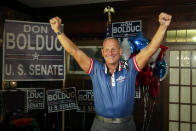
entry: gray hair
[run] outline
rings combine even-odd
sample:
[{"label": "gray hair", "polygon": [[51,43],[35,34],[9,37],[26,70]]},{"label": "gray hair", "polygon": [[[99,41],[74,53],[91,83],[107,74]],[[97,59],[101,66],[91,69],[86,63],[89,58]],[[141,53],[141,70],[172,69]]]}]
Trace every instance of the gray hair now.
[{"label": "gray hair", "polygon": [[103,45],[105,42],[106,41],[110,39],[112,39],[118,41],[119,45],[121,46],[121,45],[117,38],[113,37],[106,37],[103,41]]}]

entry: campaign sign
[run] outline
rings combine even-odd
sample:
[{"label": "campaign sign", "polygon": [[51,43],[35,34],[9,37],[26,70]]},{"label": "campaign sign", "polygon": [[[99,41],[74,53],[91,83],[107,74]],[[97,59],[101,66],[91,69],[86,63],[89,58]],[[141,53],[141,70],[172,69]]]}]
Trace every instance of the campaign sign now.
[{"label": "campaign sign", "polygon": [[27,108],[28,110],[41,109],[45,109],[45,88],[17,88],[24,91],[28,94],[26,95],[27,97]]},{"label": "campaign sign", "polygon": [[91,90],[78,90],[78,103],[79,109],[76,111],[81,112],[95,112],[94,102],[94,98],[93,91]]},{"label": "campaign sign", "polygon": [[136,21],[132,21],[120,22],[116,22],[112,23],[112,36],[116,38],[121,42],[124,39],[122,38],[126,38],[132,36],[136,36],[138,32],[141,32],[142,30],[142,21],[140,20]]},{"label": "campaign sign", "polygon": [[76,90],[75,87],[69,87],[71,88],[59,89],[51,90],[47,90],[47,101],[48,109],[48,113],[63,111],[69,110],[78,109],[77,102],[76,94]]},{"label": "campaign sign", "polygon": [[4,25],[3,46],[3,81],[24,81],[47,80],[65,80],[65,52],[63,48],[59,42],[56,35],[51,28],[50,24],[48,23],[29,22],[25,21],[20,21],[6,20]]}]

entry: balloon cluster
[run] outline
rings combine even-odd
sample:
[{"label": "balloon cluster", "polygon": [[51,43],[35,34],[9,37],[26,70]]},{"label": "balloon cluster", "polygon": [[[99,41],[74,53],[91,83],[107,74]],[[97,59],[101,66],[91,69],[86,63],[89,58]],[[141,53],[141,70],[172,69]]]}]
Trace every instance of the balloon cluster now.
[{"label": "balloon cluster", "polygon": [[[166,63],[164,59],[165,51],[169,48],[166,46],[160,45],[159,49],[158,49],[148,62],[148,63],[144,69],[137,75],[136,82],[136,86],[142,85],[145,86],[149,86],[149,90],[153,97],[157,97],[159,94],[159,89],[160,81],[163,81],[167,75],[168,68]],[[143,49],[147,47],[150,42],[151,41],[147,39],[143,36],[142,32],[140,32],[134,37],[132,37],[128,38],[128,42],[130,46],[131,56],[135,56],[138,53]]]}]

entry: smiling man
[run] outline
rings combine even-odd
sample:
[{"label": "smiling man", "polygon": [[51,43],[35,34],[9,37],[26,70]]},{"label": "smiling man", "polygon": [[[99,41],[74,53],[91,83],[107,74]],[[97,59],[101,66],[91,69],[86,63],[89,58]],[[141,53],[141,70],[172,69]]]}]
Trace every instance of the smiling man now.
[{"label": "smiling man", "polygon": [[81,50],[60,30],[60,26],[62,22],[59,17],[55,17],[50,20],[51,27],[58,36],[58,38],[61,44],[68,53],[73,56],[80,66],[91,78],[93,85],[94,100],[95,106],[96,116],[90,131],[136,131],[135,124],[133,118],[134,99],[135,89],[135,84],[136,76],[141,69],[145,66],[151,57],[158,49],[162,41],[166,31],[171,21],[171,15],[162,12],[159,16],[159,21],[160,25],[157,31],[148,46],[139,53],[134,57],[128,60],[128,66],[123,66],[119,60],[122,53],[122,49],[117,39],[115,38],[106,38],[103,43],[102,54],[105,60],[105,63],[102,63],[94,59],[90,58]]}]

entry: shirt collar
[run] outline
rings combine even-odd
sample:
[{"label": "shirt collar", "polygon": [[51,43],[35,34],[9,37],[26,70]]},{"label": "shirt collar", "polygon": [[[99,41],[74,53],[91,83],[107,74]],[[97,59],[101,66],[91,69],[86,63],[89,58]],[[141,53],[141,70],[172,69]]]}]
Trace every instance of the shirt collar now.
[{"label": "shirt collar", "polygon": [[[122,60],[120,61],[119,62],[119,63],[115,71],[113,72],[117,72],[122,70],[123,69],[129,70],[128,69],[128,60]],[[104,64],[105,66],[105,74],[111,74],[107,65],[108,64]]]}]

